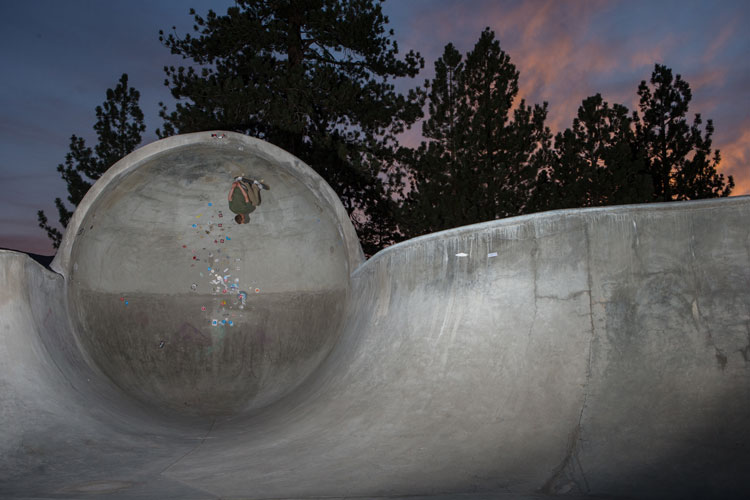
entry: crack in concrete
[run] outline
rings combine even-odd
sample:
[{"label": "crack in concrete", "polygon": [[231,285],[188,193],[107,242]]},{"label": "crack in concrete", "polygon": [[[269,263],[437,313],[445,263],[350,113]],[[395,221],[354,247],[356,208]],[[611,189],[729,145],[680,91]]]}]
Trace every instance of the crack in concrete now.
[{"label": "crack in concrete", "polygon": [[586,289],[571,293],[565,296],[543,295],[539,295],[535,293],[535,297],[538,299],[543,299],[559,301],[568,301],[576,299],[583,295],[588,293],[590,298],[590,290]]},{"label": "crack in concrete", "polygon": [[[584,413],[587,406],[589,385],[592,373],[593,344],[595,337],[595,332],[593,312],[594,302],[592,296],[593,283],[592,285],[590,240],[588,226],[584,226],[586,247],[587,279],[588,290],[580,292],[574,295],[588,292],[589,300],[589,321],[591,334],[589,339],[585,381],[583,385],[583,400],[576,425],[570,435],[567,453],[562,461],[542,487],[540,491],[545,494],[568,494],[574,487],[586,495],[591,491],[583,466],[578,455],[578,451],[582,442],[582,425]],[[565,484],[559,484],[563,478],[570,480]],[[576,479],[576,475],[580,477],[580,481]],[[572,468],[569,474],[565,473]]]},{"label": "crack in concrete", "polygon": [[531,323],[527,335],[527,339],[531,339],[531,337],[536,320],[538,311],[538,306],[537,302],[539,298],[538,291],[538,239],[533,240],[533,246],[531,254],[534,277],[533,281],[534,291],[534,300],[533,309],[534,307]]},{"label": "crack in concrete", "polygon": [[[589,233],[588,226],[584,226],[585,239],[586,245],[587,284],[589,295],[589,315],[591,335],[589,340],[588,351],[588,359],[586,371],[586,378],[583,390],[583,400],[579,417],[577,429],[577,443],[581,443],[581,435],[583,416],[588,400],[588,391],[592,373],[593,345],[596,331],[595,331],[592,292],[593,288],[591,268],[591,241]],[[590,488],[583,469],[576,451],[575,457],[585,486],[585,493],[590,493]]]},{"label": "crack in concrete", "polygon": [[199,442],[184,454],[160,472],[160,475],[165,473],[183,460],[202,446],[209,437],[215,426],[218,418],[213,418],[210,426],[207,432],[201,437]]},{"label": "crack in concrete", "polygon": [[696,267],[697,258],[695,252],[695,230],[691,220],[690,227],[690,237],[688,246],[691,254],[690,269],[692,274],[693,284],[693,299],[691,305],[693,319],[697,330],[707,336],[707,345],[714,348],[714,354],[719,368],[724,371],[728,362],[728,358],[725,352],[717,346],[710,327],[710,323],[704,316],[698,303],[700,295],[699,285],[701,281],[698,275],[699,272]]},{"label": "crack in concrete", "polygon": [[742,356],[745,362],[746,363],[750,362],[750,321],[746,321],[745,324],[747,334],[748,344],[743,348],[738,349]]}]

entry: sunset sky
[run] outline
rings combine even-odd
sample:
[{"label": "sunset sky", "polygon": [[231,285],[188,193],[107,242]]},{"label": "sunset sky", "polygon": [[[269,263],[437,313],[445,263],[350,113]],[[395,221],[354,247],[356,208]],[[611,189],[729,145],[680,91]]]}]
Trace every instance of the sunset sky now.
[{"label": "sunset sky", "polygon": [[[415,80],[401,83],[399,88],[415,87],[433,76],[433,63],[450,41],[463,53],[470,51],[484,28],[490,26],[520,72],[520,94],[530,103],[549,102],[548,124],[554,133],[569,126],[582,99],[599,92],[609,103],[622,103],[632,110],[636,108],[638,83],[650,77],[655,63],[665,64],[689,83],[694,94],[689,110],[715,122],[714,147],[722,150],[721,172],[735,176],[735,195],[750,194],[750,29],[750,1],[572,1],[389,0],[384,6],[402,53],[414,48],[425,57],[425,68]],[[0,55],[3,69],[0,90],[0,246],[44,254],[54,253],[48,239],[36,222],[36,211],[43,208],[51,220],[58,220],[53,200],[68,193],[55,167],[65,159],[71,134],[82,136],[94,146],[95,107],[103,102],[106,89],[114,87],[121,73],[128,73],[131,85],[139,89],[147,126],[144,144],[157,140],[154,131],[159,125],[157,101],[173,102],[162,82],[164,64],[181,64],[158,42],[158,31],[176,25],[178,33],[185,34],[191,25],[189,6],[204,14],[209,7],[221,13],[234,2],[213,0],[45,1],[24,2],[0,0],[2,6]],[[420,140],[418,127],[403,140],[415,144]]]}]

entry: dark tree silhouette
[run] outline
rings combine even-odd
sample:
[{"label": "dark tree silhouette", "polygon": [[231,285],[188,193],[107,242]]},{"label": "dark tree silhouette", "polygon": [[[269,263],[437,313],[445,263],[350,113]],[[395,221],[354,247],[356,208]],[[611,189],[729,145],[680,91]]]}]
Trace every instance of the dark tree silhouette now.
[{"label": "dark tree silhouette", "polygon": [[165,121],[160,135],[215,129],[226,129],[260,137],[296,155],[318,172],[336,191],[351,216],[366,253],[371,254],[392,241],[395,225],[388,175],[396,147],[395,136],[420,117],[423,98],[416,89],[406,96],[394,91],[393,78],[415,76],[424,63],[420,55],[410,51],[400,60],[392,31],[385,31],[388,20],[382,13],[380,2],[371,0],[240,0],[222,16],[210,10],[204,18],[190,10],[194,18],[194,34],[181,35],[160,33],[164,46],[194,64],[187,67],[166,67],[166,84],[179,102],[171,112],[162,104],[161,115]]},{"label": "dark tree silhouette", "polygon": [[712,137],[714,130],[712,120],[707,120],[705,133],[701,131],[702,118],[700,114],[695,115],[691,126],[686,117],[692,96],[689,84],[679,76],[673,77],[671,69],[663,65],[656,64],[649,83],[642,81],[638,89],[640,114],[635,111],[634,116],[636,137],[647,158],[647,168],[653,180],[654,201],[670,201],[729,196],[735,184],[731,175],[727,179],[716,171],[720,160],[720,154],[718,150],[712,152]]},{"label": "dark tree silhouette", "polygon": [[629,111],[623,106],[615,103],[611,108],[599,93],[584,100],[579,108],[572,127],[556,135],[554,143],[555,151],[551,158],[550,168],[542,171],[543,186],[536,195],[544,198],[538,203],[540,209],[566,208],[649,202],[652,198],[653,190],[650,177],[645,170],[645,159],[637,147]]},{"label": "dark tree silhouette", "polygon": [[[70,151],[66,154],[64,164],[58,165],[57,170],[66,182],[68,194],[67,200],[75,208],[83,198],[91,186],[111,165],[134,150],[140,144],[142,135],[145,130],[144,117],[138,103],[141,94],[135,89],[128,86],[128,74],[123,74],[115,88],[106,90],[106,99],[102,105],[96,107],[97,120],[94,126],[98,141],[93,150],[85,144],[85,139],[72,134],[70,141]],[[47,232],[48,237],[52,240],[54,248],[59,248],[63,234],[57,227],[51,226],[43,210],[37,212],[39,226]],[[74,211],[68,209],[61,198],[55,198],[55,204],[58,210],[59,222],[64,229],[67,225]]]},{"label": "dark tree silhouette", "polygon": [[428,84],[430,116],[423,125],[423,135],[429,139],[407,157],[412,171],[413,186],[404,204],[402,227],[405,233],[410,236],[524,213],[531,208],[529,201],[538,167],[537,156],[549,141],[549,130],[545,127],[546,105],[530,107],[522,99],[514,110],[513,104],[518,92],[518,72],[488,27],[481,35],[474,48],[463,59],[451,43],[446,46],[443,55],[435,64],[436,77]]},{"label": "dark tree silhouette", "polygon": [[717,172],[720,156],[719,151],[712,151],[713,122],[708,120],[704,133],[701,129],[702,121],[699,114],[695,115],[692,125],[688,124],[686,117],[692,95],[688,83],[665,66],[656,64],[649,83],[642,81],[638,89],[640,112],[633,112],[631,118],[626,107],[619,104],[610,105],[598,94],[584,100],[571,127],[556,135],[553,148],[545,167],[541,169],[532,204],[541,210],[548,209],[695,199],[728,196],[734,186],[734,180]]}]

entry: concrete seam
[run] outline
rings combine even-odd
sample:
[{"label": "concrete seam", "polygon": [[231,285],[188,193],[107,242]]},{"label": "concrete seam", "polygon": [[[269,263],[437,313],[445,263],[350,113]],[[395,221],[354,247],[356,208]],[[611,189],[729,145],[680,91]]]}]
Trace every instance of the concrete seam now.
[{"label": "concrete seam", "polygon": [[[570,435],[568,450],[563,460],[539,491],[546,494],[557,494],[554,488],[555,482],[559,480],[574,461],[578,473],[582,479],[585,490],[584,493],[590,493],[590,488],[583,467],[577,454],[577,450],[581,442],[582,421],[587,402],[589,384],[592,371],[592,348],[595,335],[593,315],[592,281],[590,261],[591,257],[588,225],[584,224],[585,240],[586,244],[587,282],[589,301],[589,319],[591,335],[589,340],[585,382],[583,388],[583,399],[577,423]],[[536,310],[536,299],[540,297],[536,296],[536,266],[535,269],[535,312]],[[581,489],[573,475],[572,480]]]},{"label": "concrete seam", "polygon": [[744,359],[746,366],[750,360],[750,321],[745,321],[745,325],[747,336],[748,344],[743,348],[738,349]]},{"label": "concrete seam", "polygon": [[[584,493],[588,494],[591,490],[577,452],[581,442],[582,426],[583,415],[587,404],[588,394],[588,389],[592,372],[591,368],[592,364],[592,349],[595,336],[593,314],[592,281],[590,259],[591,261],[590,240],[588,229],[588,225],[584,225],[586,247],[587,277],[587,282],[589,298],[589,315],[591,335],[589,340],[588,353],[588,357],[586,369],[586,376],[583,388],[583,399],[577,423],[570,436],[569,446],[568,451],[564,459],[550,478],[544,485],[541,491],[548,494],[553,494],[557,493],[553,489],[555,481],[559,479],[574,459],[578,473],[583,481]],[[580,485],[578,485],[574,474],[571,480],[581,489]]]},{"label": "concrete seam", "polygon": [[210,426],[208,430],[198,443],[188,451],[160,472],[159,475],[165,474],[168,470],[172,468],[188,456],[194,452],[201,446],[202,446],[213,430],[215,425],[217,421],[217,418],[213,418]]},{"label": "concrete seam", "polygon": [[586,371],[586,377],[583,390],[583,400],[579,416],[576,432],[576,441],[571,451],[574,455],[582,478],[585,486],[585,492],[589,494],[590,488],[586,476],[576,450],[582,441],[581,436],[583,416],[587,404],[589,387],[592,374],[593,345],[596,334],[593,315],[594,302],[593,304],[593,288],[591,266],[591,240],[589,232],[588,225],[584,225],[585,241],[586,245],[587,283],[589,298],[589,313],[590,329],[591,333],[588,348],[588,359]]},{"label": "concrete seam", "polygon": [[537,317],[538,311],[538,306],[537,302],[540,297],[538,294],[538,256],[539,252],[538,245],[538,241],[536,238],[533,240],[534,244],[532,251],[534,278],[533,282],[534,286],[534,299],[532,320],[530,325],[529,330],[527,337],[530,340]]},{"label": "concrete seam", "polygon": [[[583,481],[584,493],[589,494],[591,490],[578,454],[578,449],[582,440],[581,436],[583,427],[583,414],[586,409],[586,404],[588,400],[588,391],[591,380],[591,367],[593,355],[593,346],[596,333],[594,326],[594,304],[592,294],[593,285],[591,279],[591,240],[588,229],[588,225],[584,224],[584,229],[586,245],[586,279],[588,288],[589,300],[589,324],[591,331],[591,337],[589,338],[588,355],[588,361],[586,365],[586,379],[583,386],[583,401],[581,404],[581,410],[578,414],[578,422],[570,437],[570,445],[568,453],[557,471],[545,485],[545,491],[549,493],[554,493],[550,489],[554,481],[570,466],[573,459],[578,470],[578,473]],[[575,479],[575,474],[573,474],[572,480],[580,487]]]},{"label": "concrete seam", "polygon": [[710,326],[710,322],[706,320],[699,304],[700,290],[699,291],[700,281],[699,271],[696,266],[695,243],[695,230],[693,222],[690,220],[690,236],[689,243],[690,259],[690,269],[693,280],[693,293],[692,312],[693,320],[697,330],[704,333],[707,339],[706,341],[708,346],[713,347],[717,363],[722,371],[726,368],[728,358],[725,352],[717,346]]}]

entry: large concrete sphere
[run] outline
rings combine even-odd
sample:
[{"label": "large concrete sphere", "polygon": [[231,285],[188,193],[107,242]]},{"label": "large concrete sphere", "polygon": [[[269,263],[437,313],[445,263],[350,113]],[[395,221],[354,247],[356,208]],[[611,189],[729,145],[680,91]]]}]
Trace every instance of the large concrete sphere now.
[{"label": "large concrete sphere", "polygon": [[[350,271],[363,257],[349,219],[332,190],[314,171],[286,152],[267,143],[238,134],[222,132],[205,132],[169,138],[149,145],[120,160],[91,190],[72,220],[61,251],[62,273],[67,275],[69,305],[82,345],[95,365],[125,392],[150,405],[188,413],[225,414],[266,406],[292,390],[314,370],[334,345],[348,292]],[[261,192],[262,202],[247,224],[237,225],[228,207],[227,195],[234,176],[241,175],[264,180],[271,190]]]}]

